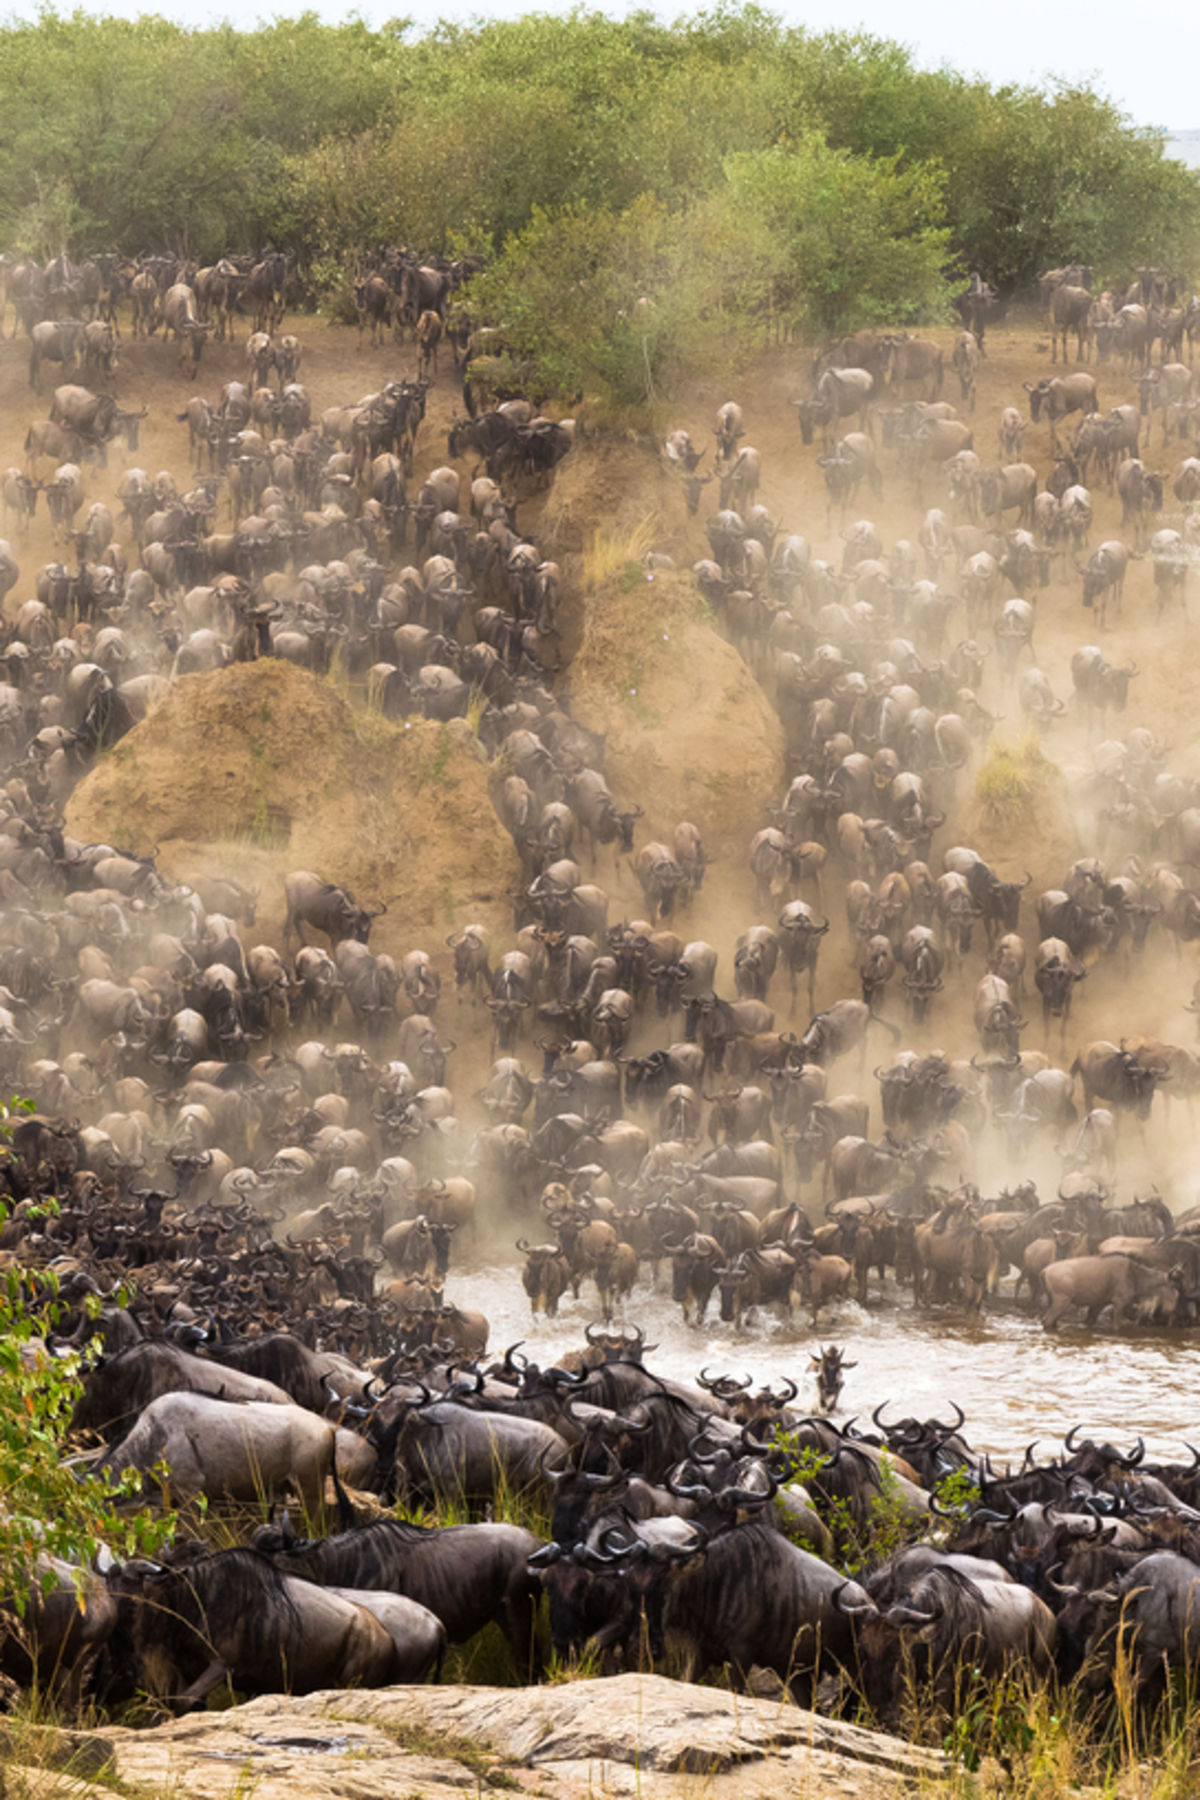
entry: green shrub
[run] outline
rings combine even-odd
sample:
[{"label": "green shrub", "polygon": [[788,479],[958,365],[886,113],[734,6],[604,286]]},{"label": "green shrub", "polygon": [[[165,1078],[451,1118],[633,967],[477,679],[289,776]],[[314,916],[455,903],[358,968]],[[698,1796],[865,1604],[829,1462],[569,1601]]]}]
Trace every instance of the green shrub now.
[{"label": "green shrub", "polygon": [[[39,1582],[47,1592],[58,1580],[43,1559],[56,1557],[77,1567],[81,1578],[105,1547],[117,1558],[155,1552],[175,1528],[171,1514],[157,1516],[122,1504],[142,1489],[140,1476],[103,1485],[63,1459],[63,1445],[82,1386],[79,1356],[52,1354],[46,1342],[60,1320],[57,1276],[49,1269],[19,1271],[13,1267],[0,1279],[0,1591],[23,1617],[31,1589]],[[33,1109],[30,1102],[16,1100],[0,1107],[0,1137],[10,1137],[13,1116]],[[48,1201],[45,1209],[57,1211],[57,1202]]]}]

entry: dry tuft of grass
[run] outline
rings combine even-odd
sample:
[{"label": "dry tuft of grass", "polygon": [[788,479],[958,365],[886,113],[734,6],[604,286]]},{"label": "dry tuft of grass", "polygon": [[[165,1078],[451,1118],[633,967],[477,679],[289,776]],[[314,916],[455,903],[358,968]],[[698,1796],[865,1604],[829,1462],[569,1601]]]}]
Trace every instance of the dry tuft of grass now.
[{"label": "dry tuft of grass", "polygon": [[594,593],[599,587],[615,580],[637,586],[645,578],[644,557],[654,548],[662,534],[662,519],[657,509],[651,509],[631,526],[619,527],[600,526],[593,533],[583,554],[581,570],[585,592]]},{"label": "dry tuft of grass", "polygon": [[1006,828],[1033,823],[1039,802],[1047,790],[1053,766],[1043,754],[1036,736],[1031,733],[1015,744],[993,743],[976,776],[976,792],[985,821],[997,827]]}]

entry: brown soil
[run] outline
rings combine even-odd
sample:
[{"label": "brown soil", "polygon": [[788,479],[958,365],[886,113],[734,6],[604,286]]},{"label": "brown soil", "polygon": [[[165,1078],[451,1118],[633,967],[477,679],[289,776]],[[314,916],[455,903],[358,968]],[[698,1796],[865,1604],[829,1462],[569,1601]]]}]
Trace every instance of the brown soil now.
[{"label": "brown soil", "polygon": [[587,595],[583,639],[569,676],[573,710],[585,725],[606,735],[606,768],[613,791],[644,807],[645,818],[639,833],[669,838],[675,824],[686,818],[698,823],[713,845],[744,837],[747,818],[778,802],[783,776],[783,743],[778,718],[738,653],[706,620],[690,577],[675,571],[647,572],[631,562]]},{"label": "brown soil", "polygon": [[488,799],[487,770],[464,723],[394,725],[350,707],[330,683],[283,663],[265,661],[180,679],[148,717],[101,761],[73,794],[66,814],[70,833],[89,840],[114,841],[143,853],[158,845],[160,866],[176,880],[220,871],[261,888],[260,930],[282,927],[282,878],[290,868],[310,868],[351,888],[363,900],[388,902],[389,913],[374,933],[377,947],[409,949],[415,932],[472,919],[495,921],[520,870]]}]

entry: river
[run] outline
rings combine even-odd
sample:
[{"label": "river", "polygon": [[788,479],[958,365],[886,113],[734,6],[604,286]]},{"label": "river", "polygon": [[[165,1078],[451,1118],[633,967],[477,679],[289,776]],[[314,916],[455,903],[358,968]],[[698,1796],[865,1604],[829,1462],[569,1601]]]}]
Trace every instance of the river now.
[{"label": "river", "polygon": [[[816,1402],[807,1358],[818,1343],[838,1343],[857,1366],[848,1373],[838,1419],[855,1415],[867,1426],[872,1409],[888,1401],[890,1415],[954,1417],[949,1403],[956,1400],[967,1415],[966,1435],[974,1447],[1001,1458],[1020,1457],[1029,1441],[1039,1438],[1043,1457],[1076,1422],[1124,1444],[1142,1435],[1155,1455],[1180,1457],[1185,1439],[1200,1436],[1191,1390],[1200,1383],[1200,1348],[1193,1340],[1162,1332],[1122,1337],[1071,1329],[1052,1335],[1004,1296],[977,1322],[949,1309],[914,1312],[910,1296],[888,1280],[882,1298],[866,1308],[843,1303],[814,1334],[806,1315],[790,1325],[772,1313],[762,1314],[740,1331],[710,1318],[704,1327],[687,1326],[665,1287],[652,1292],[640,1284],[626,1309],[625,1323],[639,1325],[657,1349],[649,1360],[656,1370],[692,1382],[701,1368],[769,1381],[788,1375],[801,1384],[800,1405]],[[532,1322],[517,1268],[479,1267],[451,1271],[454,1302],[484,1311],[491,1322],[491,1353],[523,1338],[525,1354],[544,1365],[582,1342],[584,1326],[597,1318],[594,1290],[586,1283],[581,1301],[565,1300],[557,1320]]]}]

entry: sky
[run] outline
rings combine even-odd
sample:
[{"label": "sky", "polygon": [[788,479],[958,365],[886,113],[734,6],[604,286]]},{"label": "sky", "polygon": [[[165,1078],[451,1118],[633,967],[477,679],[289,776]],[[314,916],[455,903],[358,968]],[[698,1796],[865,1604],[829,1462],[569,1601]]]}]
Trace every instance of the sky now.
[{"label": "sky", "polygon": [[[1070,0],[985,0],[985,5],[963,6],[959,0],[911,0],[904,6],[883,0],[762,0],[765,9],[814,30],[859,28],[906,43],[922,65],[948,64],[996,83],[1042,83],[1052,79],[1089,83],[1112,98],[1137,124],[1177,130],[1200,129],[1200,100],[1188,12],[1180,0],[1138,0],[1131,15],[1126,0],[1094,0],[1086,9]],[[78,4],[90,12],[130,17],[154,11],[188,25],[209,25],[226,16],[239,26],[305,9],[301,0],[294,5],[206,3],[202,0],[160,0],[160,4],[139,4],[137,0],[56,0],[63,12]],[[567,11],[567,3],[520,4],[515,0],[438,0],[434,6],[404,5],[402,0],[359,0],[353,8],[371,25],[396,16],[410,16],[419,30],[439,19],[508,18],[530,11]],[[335,0],[311,0],[311,9],[332,21],[344,19],[352,8]],[[6,7],[8,18],[33,17],[38,9],[35,0]],[[683,6],[649,0],[649,8],[671,19]],[[626,7],[611,0],[601,9],[621,17]]]}]

